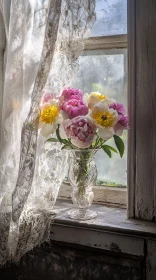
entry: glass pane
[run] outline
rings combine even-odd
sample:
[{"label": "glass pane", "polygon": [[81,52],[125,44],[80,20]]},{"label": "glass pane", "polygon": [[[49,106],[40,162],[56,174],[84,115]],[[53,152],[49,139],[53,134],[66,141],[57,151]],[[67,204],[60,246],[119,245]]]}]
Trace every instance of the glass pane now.
[{"label": "glass pane", "polygon": [[104,36],[122,34],[126,34],[127,32],[127,0],[96,0],[96,21],[94,25],[91,33],[91,37]]},{"label": "glass pane", "polygon": [[[127,108],[127,50],[98,50],[94,51],[85,51],[80,58],[80,66],[78,74],[75,80],[74,87],[80,88],[84,93],[88,92],[97,91],[115,99],[119,102],[123,103]],[[106,184],[114,186],[118,185],[120,186],[127,185],[127,136],[127,132],[124,132],[123,138],[125,145],[126,150],[122,160],[118,154],[113,153],[111,160],[102,150],[97,153],[96,159],[98,170],[98,183],[107,185]],[[113,140],[109,140],[107,143],[113,146]]]}]

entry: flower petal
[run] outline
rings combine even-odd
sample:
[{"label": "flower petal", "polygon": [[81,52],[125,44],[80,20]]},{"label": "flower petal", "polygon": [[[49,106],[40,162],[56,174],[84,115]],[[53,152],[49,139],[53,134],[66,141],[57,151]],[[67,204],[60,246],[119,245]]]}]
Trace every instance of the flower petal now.
[{"label": "flower petal", "polygon": [[108,105],[112,104],[112,103],[116,102],[116,100],[112,98],[108,98],[105,100]]},{"label": "flower petal", "polygon": [[78,139],[74,138],[72,138],[71,141],[72,144],[77,147],[83,149],[88,148],[91,144],[93,142],[83,142]]},{"label": "flower petal", "polygon": [[87,102],[88,100],[87,104],[88,102],[88,108],[91,109],[95,106],[93,105],[97,105],[95,104],[99,103],[99,98],[93,95],[92,95],[88,98]]},{"label": "flower petal", "polygon": [[106,102],[104,101],[100,102],[98,102],[93,108],[92,113],[93,111],[93,114],[97,112],[104,112],[109,110],[109,108]]},{"label": "flower petal", "polygon": [[59,99],[53,99],[50,101],[50,105],[54,105],[59,108],[60,104],[60,103]]},{"label": "flower petal", "polygon": [[118,114],[125,115],[126,114],[126,110],[123,104],[116,102],[112,102],[112,105],[111,103],[109,107],[112,108],[118,112]]},{"label": "flower petal", "polygon": [[114,126],[118,121],[118,115],[117,111],[116,111],[113,109],[109,109],[109,111],[113,116],[113,121],[112,126]]},{"label": "flower petal", "polygon": [[115,130],[115,135],[120,136],[124,133],[123,132],[124,128],[121,124],[117,123],[114,128]]},{"label": "flower petal", "polygon": [[54,129],[53,124],[46,124],[44,122],[42,126],[41,124],[41,127],[40,134],[45,137],[47,137],[51,134],[53,134],[55,130]]},{"label": "flower petal", "polygon": [[56,129],[58,125],[58,124],[62,124],[63,120],[62,116],[60,113],[59,116],[58,116],[53,124],[54,129]]},{"label": "flower petal", "polygon": [[67,135],[66,134],[64,129],[64,125],[62,124],[61,123],[59,131],[60,133],[61,138],[64,139],[68,139]]},{"label": "flower petal", "polygon": [[69,119],[68,115],[62,110],[60,110],[60,112],[62,116],[63,120]]},{"label": "flower petal", "polygon": [[97,134],[99,135],[99,138],[100,136],[103,140],[107,140],[113,137],[114,133],[114,129],[113,128],[109,128],[99,127]]}]

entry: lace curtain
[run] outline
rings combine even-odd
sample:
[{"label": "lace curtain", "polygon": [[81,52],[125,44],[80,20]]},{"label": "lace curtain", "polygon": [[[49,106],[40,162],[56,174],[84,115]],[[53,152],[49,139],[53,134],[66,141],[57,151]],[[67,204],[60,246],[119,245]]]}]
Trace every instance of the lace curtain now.
[{"label": "lace curtain", "polygon": [[6,16],[4,5],[4,1],[1,0],[1,8],[5,24],[7,41],[5,75],[3,100],[0,151],[0,238],[1,242],[0,247],[0,265],[4,264],[8,260],[18,261],[22,255],[36,246],[48,239],[51,222],[55,216],[52,210],[58,194],[59,188],[66,172],[68,155],[64,152],[60,150],[60,145],[47,144],[39,132],[38,125],[40,109],[39,108],[41,98],[44,92],[47,91],[59,96],[63,88],[71,86],[75,74],[78,70],[78,58],[83,49],[83,40],[89,36],[89,31],[93,24],[95,19],[95,0],[18,0],[11,1],[10,14],[10,20]]}]

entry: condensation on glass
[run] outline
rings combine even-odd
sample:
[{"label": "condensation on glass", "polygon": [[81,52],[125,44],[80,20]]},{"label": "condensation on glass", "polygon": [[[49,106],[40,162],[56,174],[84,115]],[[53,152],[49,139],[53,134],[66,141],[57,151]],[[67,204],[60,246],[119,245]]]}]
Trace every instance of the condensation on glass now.
[{"label": "condensation on glass", "polygon": [[[113,98],[122,103],[127,107],[127,49],[115,49],[113,50],[104,50],[84,51],[83,55],[80,58],[79,62],[80,64],[79,71],[75,80],[74,86],[81,89],[85,93],[89,93],[93,91],[98,91],[103,94]],[[106,184],[114,186],[126,186],[127,184],[127,132],[125,132],[122,138],[123,138],[125,145],[125,153],[122,159],[120,158],[118,154],[113,153],[111,160],[103,151],[99,151],[96,156],[96,162],[98,170],[98,180],[99,184]],[[107,143],[114,146],[114,141],[110,139]]]},{"label": "condensation on glass", "polygon": [[96,0],[96,20],[91,33],[91,37],[106,36],[121,34],[126,34],[127,32],[127,0]]}]

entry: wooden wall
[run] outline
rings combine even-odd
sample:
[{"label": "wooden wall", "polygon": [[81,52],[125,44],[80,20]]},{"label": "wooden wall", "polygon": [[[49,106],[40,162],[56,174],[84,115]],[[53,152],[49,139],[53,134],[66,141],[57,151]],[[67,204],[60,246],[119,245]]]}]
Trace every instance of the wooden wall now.
[{"label": "wooden wall", "polygon": [[20,265],[16,266],[12,265],[9,267],[4,268],[0,270],[0,279],[7,280],[78,280],[144,280],[143,267],[143,262],[142,258],[131,256],[119,255],[121,254],[114,255],[112,254],[110,255],[104,251],[100,250],[87,250],[83,247],[77,246],[75,248],[69,244],[65,244],[55,243],[47,244],[45,243],[39,248],[25,255],[22,259]]},{"label": "wooden wall", "polygon": [[128,27],[129,71],[129,107],[131,129],[129,135],[129,212],[130,217],[155,221],[156,213],[156,0],[128,0]]}]

